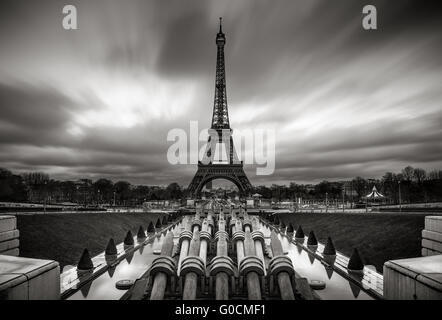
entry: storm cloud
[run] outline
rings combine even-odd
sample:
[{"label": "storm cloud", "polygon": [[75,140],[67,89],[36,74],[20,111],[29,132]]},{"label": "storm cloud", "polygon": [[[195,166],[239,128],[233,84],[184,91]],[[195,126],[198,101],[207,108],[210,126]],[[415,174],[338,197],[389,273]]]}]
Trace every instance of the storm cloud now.
[{"label": "storm cloud", "polygon": [[429,169],[442,168],[442,13],[437,1],[369,1],[378,9],[378,30],[368,31],[361,27],[363,1],[345,0],[278,0],[274,1],[252,0],[186,0],[68,1],[78,8],[78,30],[66,31],[62,27],[64,1],[6,1],[0,2],[0,166],[17,172],[44,171],[59,179],[97,178],[126,179],[134,183],[165,184],[175,181],[187,186],[196,169],[195,165],[170,165],[167,161],[167,132],[175,127],[189,131],[189,121],[198,121],[200,129],[208,127],[212,116],[216,54],[215,37],[221,15],[227,39],[225,51],[230,122],[233,129],[275,128],[276,132],[276,170],[272,176],[256,176],[255,166],[247,166],[246,170],[253,184],[264,184],[346,179],[355,176],[378,177],[386,171],[397,171],[409,164]]}]

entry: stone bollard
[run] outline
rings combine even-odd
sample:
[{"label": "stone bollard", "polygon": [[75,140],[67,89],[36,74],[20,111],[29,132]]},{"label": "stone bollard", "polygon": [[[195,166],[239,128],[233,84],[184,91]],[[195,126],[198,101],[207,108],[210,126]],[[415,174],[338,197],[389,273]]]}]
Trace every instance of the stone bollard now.
[{"label": "stone bollard", "polygon": [[176,276],[176,266],[175,261],[172,257],[173,251],[173,233],[169,232],[166,237],[162,246],[161,252],[161,256],[157,258],[153,261],[149,271],[149,275],[154,278],[150,298],[150,300],[163,300],[167,285],[167,280],[172,277]]},{"label": "stone bollard", "polygon": [[275,232],[272,230],[271,237],[271,245],[273,257],[269,264],[269,274],[276,278],[277,280],[282,301],[283,300],[294,300],[294,294],[292,285],[291,278],[295,274],[292,262],[289,256],[284,255],[282,246]]}]

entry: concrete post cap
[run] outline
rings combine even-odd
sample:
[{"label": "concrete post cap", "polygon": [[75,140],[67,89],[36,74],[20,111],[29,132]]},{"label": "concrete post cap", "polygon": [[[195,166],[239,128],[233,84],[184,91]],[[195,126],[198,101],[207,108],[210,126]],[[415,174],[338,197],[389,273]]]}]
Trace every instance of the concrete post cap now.
[{"label": "concrete post cap", "polygon": [[253,231],[251,234],[254,241],[258,240],[262,242],[264,245],[264,234],[260,231],[256,230],[258,231]]},{"label": "concrete post cap", "polygon": [[235,232],[233,235],[232,240],[235,244],[238,241],[243,241],[245,239],[245,235],[244,231],[240,230],[236,231]]},{"label": "concrete post cap", "polygon": [[181,265],[180,276],[184,276],[188,273],[192,272],[198,275],[198,276],[202,276],[205,275],[205,266],[204,262],[200,257],[196,256],[189,256],[185,258],[184,258]]},{"label": "concrete post cap", "polygon": [[235,274],[235,266],[232,259],[230,257],[226,256],[216,256],[211,260],[209,270],[210,268],[210,276],[214,276],[218,273],[223,272],[229,275],[230,276],[234,276]]},{"label": "concrete post cap", "polygon": [[281,255],[273,257],[269,263],[269,274],[276,276],[281,272],[287,272],[291,277],[295,274],[292,261],[291,261],[290,257],[284,255]]},{"label": "concrete post cap", "polygon": [[207,231],[201,231],[200,234],[200,240],[205,240],[210,241],[211,239],[211,234]]},{"label": "concrete post cap", "polygon": [[184,240],[188,240],[190,241],[192,239],[193,235],[193,233],[188,230],[185,230],[181,232],[179,239],[179,243],[180,247],[181,245]]},{"label": "concrete post cap", "polygon": [[239,267],[239,271],[240,275],[246,275],[250,272],[256,272],[259,276],[263,276],[265,274],[263,264],[261,259],[256,256],[248,256],[241,260]]},{"label": "concrete post cap", "polygon": [[175,276],[176,274],[176,264],[173,258],[172,258],[168,256],[160,256],[153,260],[152,264],[148,272],[149,275],[154,277],[157,273],[161,272],[166,274],[169,276]]},{"label": "concrete post cap", "polygon": [[224,236],[227,242],[229,239],[229,237],[227,232],[222,230],[220,230],[215,233],[215,237],[214,237],[216,241],[219,241],[220,236],[223,235],[224,235]]}]

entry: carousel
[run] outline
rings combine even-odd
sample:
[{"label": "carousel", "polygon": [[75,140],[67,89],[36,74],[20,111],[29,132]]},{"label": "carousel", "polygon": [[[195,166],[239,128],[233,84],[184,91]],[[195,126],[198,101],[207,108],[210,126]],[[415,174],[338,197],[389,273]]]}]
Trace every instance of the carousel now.
[{"label": "carousel", "polygon": [[376,206],[378,206],[385,203],[386,199],[386,197],[377,190],[376,186],[373,186],[373,188],[371,192],[367,195],[365,197],[367,206],[370,205],[371,207]]}]

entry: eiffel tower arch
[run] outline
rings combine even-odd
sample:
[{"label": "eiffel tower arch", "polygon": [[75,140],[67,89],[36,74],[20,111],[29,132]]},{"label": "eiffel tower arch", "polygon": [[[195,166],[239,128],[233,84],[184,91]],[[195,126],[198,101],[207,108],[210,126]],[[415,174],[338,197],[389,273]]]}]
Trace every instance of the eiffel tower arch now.
[{"label": "eiffel tower arch", "polygon": [[[230,127],[228,112],[226,86],[224,48],[226,41],[226,37],[222,30],[221,17],[220,22],[219,31],[216,37],[217,51],[216,76],[215,83],[215,94],[212,121],[211,127],[209,131],[208,143],[202,160],[198,164],[198,169],[188,188],[189,195],[193,197],[199,197],[204,186],[209,182],[216,179],[224,179],[232,182],[237,186],[241,196],[245,196],[250,194],[252,190],[252,186],[243,169],[243,162],[239,160],[234,145],[232,135],[233,131]],[[227,157],[227,161],[216,161],[215,156],[217,149],[220,145],[224,147]]]}]

